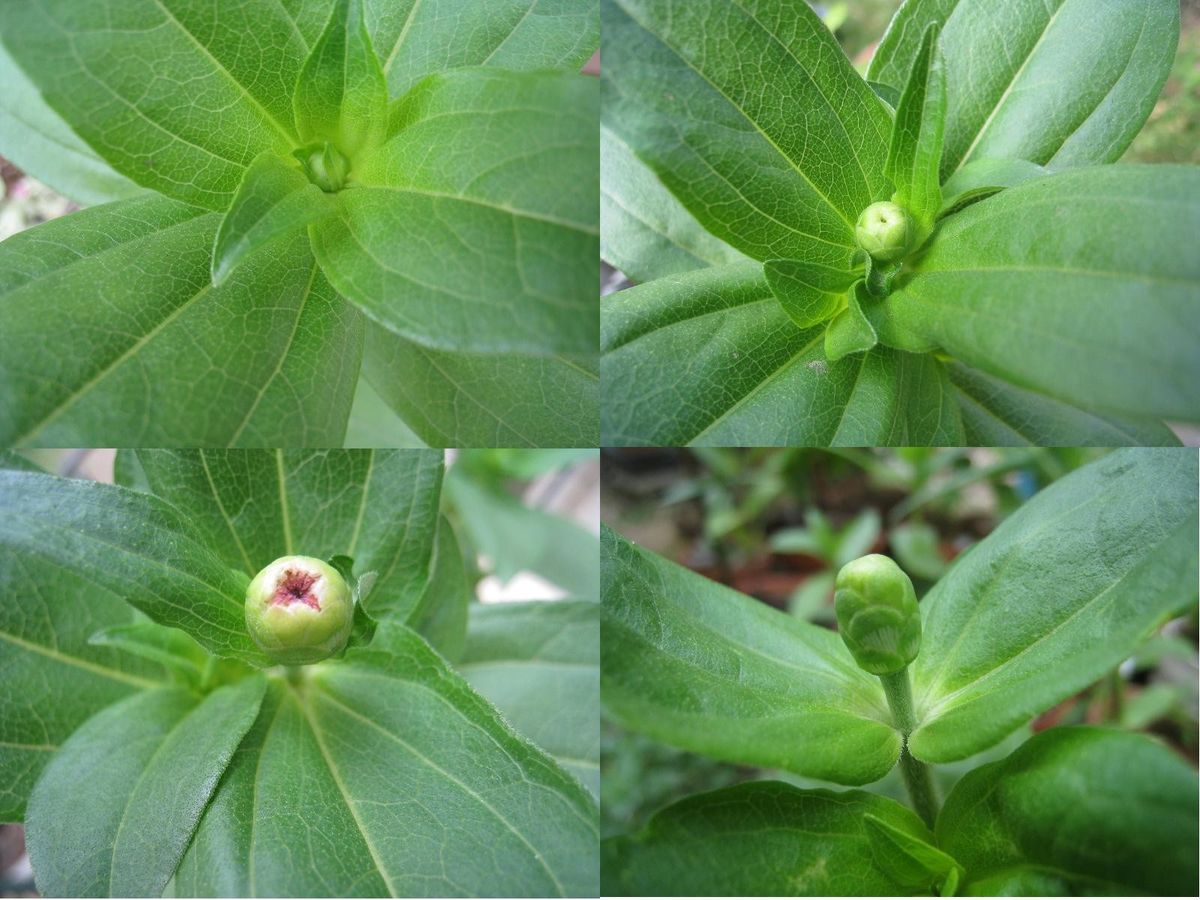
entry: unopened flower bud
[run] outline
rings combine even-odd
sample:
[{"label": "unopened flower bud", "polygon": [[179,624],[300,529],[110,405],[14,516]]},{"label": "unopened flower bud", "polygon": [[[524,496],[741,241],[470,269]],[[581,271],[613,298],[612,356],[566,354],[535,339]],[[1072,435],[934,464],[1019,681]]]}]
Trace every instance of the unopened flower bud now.
[{"label": "unopened flower bud", "polygon": [[871,554],[848,563],[838,573],[835,585],[835,607],[840,636],[861,669],[876,675],[891,674],[902,670],[916,657],[920,647],[921,633],[920,613],[912,582],[893,560],[883,555]]},{"label": "unopened flower bud", "polygon": [[902,207],[894,203],[885,201],[872,204],[863,211],[856,224],[855,233],[858,246],[878,262],[885,263],[894,262],[904,257],[911,248],[915,230],[908,214]]},{"label": "unopened flower bud", "polygon": [[285,556],[274,561],[258,573],[247,589],[245,608],[246,626],[255,643],[274,661],[286,665],[299,665],[317,662],[338,653],[346,646],[353,622],[353,601],[350,590],[342,576],[328,564],[316,558],[301,556]]}]

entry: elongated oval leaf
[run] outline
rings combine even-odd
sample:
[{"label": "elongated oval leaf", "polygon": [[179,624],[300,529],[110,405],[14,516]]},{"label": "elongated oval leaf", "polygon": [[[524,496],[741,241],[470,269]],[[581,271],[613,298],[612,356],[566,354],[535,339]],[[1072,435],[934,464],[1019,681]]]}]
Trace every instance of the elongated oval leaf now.
[{"label": "elongated oval leaf", "polygon": [[942,201],[939,175],[946,119],[946,68],[938,42],[940,28],[934,24],[928,28],[897,108],[885,171],[895,189],[893,200],[904,208],[915,221],[918,231],[913,245],[919,246],[930,232]]},{"label": "elongated oval leaf", "polygon": [[891,799],[859,791],[802,790],[780,782],[762,780],[690,797],[657,813],[640,833],[603,842],[602,882],[604,895],[679,896],[795,896],[902,895],[911,893],[911,885],[895,878],[874,861],[866,822],[869,815],[924,843],[933,839],[915,814]]},{"label": "elongated oval leaf", "polygon": [[30,799],[27,827],[30,857],[41,893],[48,896],[161,896],[187,846],[203,810],[240,741],[257,716],[267,679],[259,676],[217,690],[202,700],[180,688],[142,692],[99,713],[73,734],[44,771]]},{"label": "elongated oval leaf", "polygon": [[1005,759],[976,769],[962,778],[951,793],[936,824],[940,844],[967,867],[967,893],[988,895],[1033,894],[1191,895],[1198,878],[1197,779],[1195,771],[1170,750],[1145,736],[1093,728],[1055,728],[1034,737]]},{"label": "elongated oval leaf", "polygon": [[1200,418],[1200,354],[1196,354],[1194,336],[1200,329],[1200,257],[1190,251],[1191,237],[1200,231],[1200,171],[1186,167],[1114,166],[1066,172],[1011,188],[946,220],[924,254],[883,306],[894,325],[937,344],[963,362],[1017,385],[1087,409],[1189,420]]},{"label": "elongated oval leaf", "polygon": [[791,319],[800,328],[809,328],[829,320],[846,301],[846,294],[853,283],[862,277],[861,272],[815,264],[802,259],[768,260],[763,266],[763,273],[771,290]]},{"label": "elongated oval leaf", "polygon": [[921,652],[912,666],[919,726],[908,741],[917,758],[936,763],[963,758],[995,743],[1020,724],[1091,683],[1130,655],[1147,633],[1195,595],[1197,575],[1197,456],[1194,450],[1120,450],[1065,477],[1035,496],[957,563],[923,600],[924,623]]},{"label": "elongated oval leaf", "polygon": [[439,517],[436,541],[429,579],[419,604],[409,619],[409,625],[448,661],[456,664],[461,657],[467,640],[468,608],[473,591],[467,577],[466,564],[461,547],[450,521],[444,515]]},{"label": "elongated oval leaf", "polygon": [[900,734],[892,728],[880,683],[857,668],[835,633],[792,618],[638,548],[605,528],[602,537],[602,698],[606,711],[624,726],[679,747],[729,761],[779,768],[845,784],[861,784],[881,778],[894,764],[900,751]]}]

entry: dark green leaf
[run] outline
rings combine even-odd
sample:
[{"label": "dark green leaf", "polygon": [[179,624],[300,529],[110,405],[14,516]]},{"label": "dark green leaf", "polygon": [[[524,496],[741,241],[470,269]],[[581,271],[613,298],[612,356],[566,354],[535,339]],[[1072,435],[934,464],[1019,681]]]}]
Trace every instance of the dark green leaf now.
[{"label": "dark green leaf", "polygon": [[821,20],[804,4],[774,0],[605,0],[601,7],[605,41],[605,121],[658,174],[664,184],[710,232],[755,259],[802,259],[827,266],[841,266],[854,248],[853,225],[862,209],[890,193],[883,175],[890,125],[887,109],[855,71]]},{"label": "dark green leaf", "polygon": [[47,766],[30,798],[27,826],[29,851],[41,894],[48,896],[161,896],[189,842],[203,810],[242,738],[256,718],[267,680],[259,675],[200,698],[179,688],[141,692],[97,714],[73,734]]},{"label": "dark green leaf", "polygon": [[958,866],[955,860],[933,846],[931,840],[914,834],[909,830],[899,828],[874,814],[864,815],[864,828],[875,864],[896,883],[912,888],[922,888],[928,892],[932,886],[940,886]]},{"label": "dark green leaf", "polygon": [[967,867],[967,893],[979,895],[1036,894],[1049,895],[1191,895],[1197,882],[1197,779],[1194,770],[1170,750],[1145,736],[1091,728],[1055,728],[1035,736],[1009,757],[967,773],[950,794],[936,826],[940,844]]},{"label": "dark green leaf", "polygon": [[1120,450],[1059,480],[1031,499],[958,562],[923,600],[924,628],[921,651],[913,665],[914,695],[920,724],[908,741],[914,756],[933,763],[959,759],[992,745],[1017,726],[1096,680],[1129,656],[1148,633],[1197,592],[1197,456],[1194,450]]},{"label": "dark green leaf", "polygon": [[437,541],[429,579],[420,603],[410,620],[411,627],[450,662],[457,662],[461,656],[467,639],[468,605],[471,593],[467,578],[466,565],[454,529],[446,517],[441,516],[438,523]]},{"label": "dark green leaf", "polygon": [[559,601],[551,602],[472,604],[465,652],[458,667],[476,691],[496,705],[511,725],[552,756],[598,798],[600,783],[600,667],[599,605],[586,602]]},{"label": "dark green leaf", "polygon": [[895,190],[892,200],[903,207],[914,221],[918,231],[913,245],[920,246],[931,231],[942,201],[939,172],[946,118],[946,79],[944,62],[938,45],[939,27],[932,24],[926,31],[897,109],[885,171]]},{"label": "dark green leaf", "polygon": [[681,896],[795,896],[900,895],[911,893],[911,885],[895,878],[874,861],[867,823],[871,815],[900,833],[925,842],[933,839],[914,813],[890,799],[859,791],[802,790],[780,782],[762,781],[738,785],[685,799],[657,813],[639,834],[604,841],[602,857],[602,886],[604,895]]},{"label": "dark green leaf", "polygon": [[763,264],[763,273],[772,292],[794,323],[800,328],[809,328],[824,322],[833,317],[845,302],[847,292],[856,281],[862,278],[861,272],[840,268],[833,268],[802,260],[801,259],[769,260]]},{"label": "dark green leaf", "polygon": [[723,760],[779,768],[840,783],[861,784],[881,778],[894,765],[900,751],[900,734],[892,729],[880,682],[858,668],[834,632],[797,620],[636,547],[606,528],[602,536],[602,688],[605,711],[625,726],[671,744]]}]

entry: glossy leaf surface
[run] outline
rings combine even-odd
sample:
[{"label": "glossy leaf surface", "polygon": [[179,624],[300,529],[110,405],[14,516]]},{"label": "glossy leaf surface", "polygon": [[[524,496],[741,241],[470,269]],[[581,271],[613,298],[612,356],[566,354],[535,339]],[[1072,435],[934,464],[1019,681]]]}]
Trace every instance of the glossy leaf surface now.
[{"label": "glossy leaf surface", "polygon": [[901,737],[891,726],[880,682],[858,668],[834,632],[797,620],[640,549],[606,528],[602,536],[602,697],[606,712],[622,725],[678,747],[726,761],[779,768],[844,784],[861,784],[878,779],[891,769],[899,754]]},{"label": "glossy leaf surface", "polygon": [[493,703],[515,729],[551,755],[598,799],[600,787],[600,608],[596,603],[576,601],[472,604],[465,652],[457,667],[476,691]]},{"label": "glossy leaf surface", "polygon": [[967,867],[966,893],[987,895],[1036,892],[1045,895],[1189,895],[1197,881],[1197,780],[1195,771],[1166,747],[1145,736],[1092,728],[1055,728],[1035,736],[1005,759],[979,768],[965,775],[948,797],[937,824],[939,843]]},{"label": "glossy leaf surface", "polygon": [[566,73],[520,73],[475,69],[430,76],[392,109],[387,142],[354,167],[354,187],[337,194],[338,217],[312,226],[313,246],[324,271],[339,291],[392,331],[430,348],[460,351],[592,354],[596,347],[597,163],[596,114],[597,87],[593,79]]},{"label": "glossy leaf surface", "polygon": [[99,713],[71,736],[46,768],[30,799],[27,823],[30,858],[35,867],[38,889],[47,896],[161,896],[184,852],[208,800],[242,738],[257,715],[267,680],[260,676],[217,690],[201,700],[184,690],[170,689],[142,692]]},{"label": "glossy leaf surface", "polygon": [[1067,172],[1012,188],[947,219],[910,276],[903,276],[884,306],[894,325],[935,343],[961,361],[1010,382],[1085,408],[1189,420],[1200,417],[1195,384],[1200,381],[1200,361],[1192,338],[1200,326],[1200,258],[1188,251],[1190,236],[1200,231],[1200,173],[1185,167],[1116,166]]},{"label": "glossy leaf surface", "polygon": [[280,556],[297,554],[327,559],[339,554],[353,558],[356,576],[376,571],[378,578],[364,605],[374,617],[393,615],[403,618],[415,609],[427,579],[436,526],[442,471],[441,453],[428,451],[382,450],[326,451],[190,451],[140,450],[137,456],[155,493],[187,513],[225,565],[251,576]]},{"label": "glossy leaf surface", "polygon": [[890,799],[860,791],[802,790],[780,782],[758,781],[690,797],[657,813],[639,834],[607,840],[603,848],[602,889],[606,895],[677,896],[840,896],[901,895],[911,893],[911,885],[896,879],[874,861],[865,822],[868,814],[919,840],[932,838],[913,812]]},{"label": "glossy leaf surface", "polygon": [[1120,450],[1059,480],[1026,503],[953,567],[922,601],[924,620],[921,652],[912,666],[918,726],[908,742],[915,757],[932,763],[960,759],[996,743],[1014,728],[1099,678],[1130,655],[1147,633],[1195,596],[1197,576],[1197,457],[1194,450]]},{"label": "glossy leaf surface", "polygon": [[[820,19],[806,5],[772,0],[730,3],[719,0],[604,0],[601,11],[606,44],[604,119],[658,174],[665,185],[710,232],[755,259],[800,258],[826,265],[840,265],[854,247],[853,224],[864,207],[890,193],[883,175],[890,125],[886,108],[856,72]],[[799,251],[819,247],[816,257]]]}]

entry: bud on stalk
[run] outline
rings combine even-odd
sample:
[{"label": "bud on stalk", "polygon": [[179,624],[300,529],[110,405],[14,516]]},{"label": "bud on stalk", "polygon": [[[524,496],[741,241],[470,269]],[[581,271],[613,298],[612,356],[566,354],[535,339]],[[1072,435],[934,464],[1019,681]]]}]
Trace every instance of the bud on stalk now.
[{"label": "bud on stalk", "polygon": [[915,658],[920,648],[921,622],[917,600],[911,580],[890,558],[876,553],[851,561],[839,571],[835,584],[835,608],[840,635],[861,669],[873,674],[883,676],[901,671]]}]

